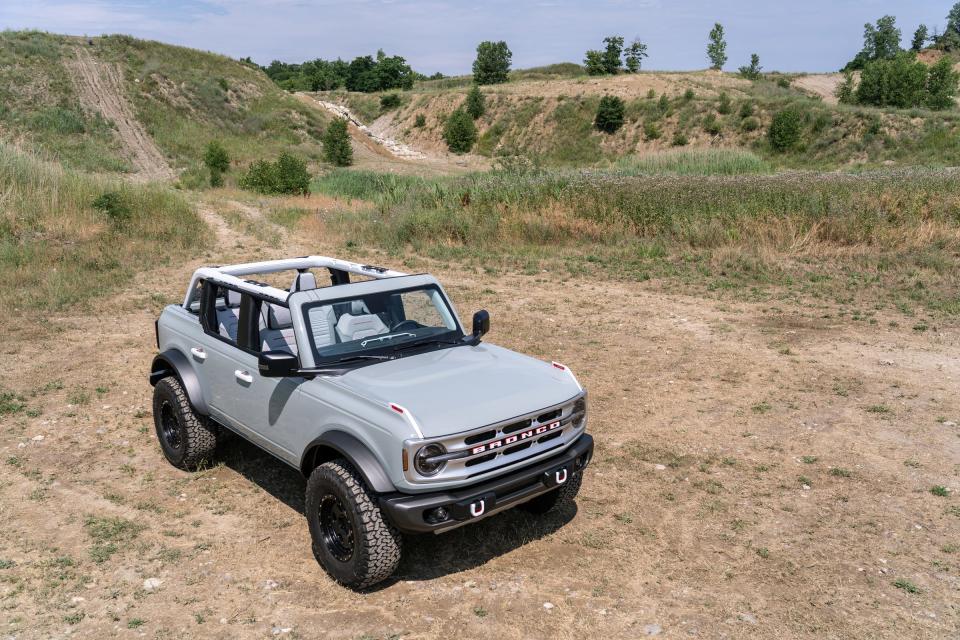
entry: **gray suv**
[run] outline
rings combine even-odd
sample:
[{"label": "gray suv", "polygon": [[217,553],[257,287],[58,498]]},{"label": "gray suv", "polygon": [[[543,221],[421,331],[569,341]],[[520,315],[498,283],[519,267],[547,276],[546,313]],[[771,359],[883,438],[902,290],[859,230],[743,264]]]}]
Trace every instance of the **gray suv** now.
[{"label": "gray suv", "polygon": [[154,388],[153,412],[158,440],[166,458],[178,468],[193,469],[212,458],[220,434],[234,432],[300,471],[307,478],[305,508],[316,559],[338,582],[359,590],[390,577],[401,558],[402,534],[447,531],[514,506],[541,514],[576,496],[594,445],[586,431],[586,393],[570,370],[562,364],[544,362],[482,341],[490,326],[487,311],[476,312],[470,332],[465,331],[450,300],[436,278],[318,256],[197,269],[181,304],[166,306],[156,323],[157,353],[149,379]]}]

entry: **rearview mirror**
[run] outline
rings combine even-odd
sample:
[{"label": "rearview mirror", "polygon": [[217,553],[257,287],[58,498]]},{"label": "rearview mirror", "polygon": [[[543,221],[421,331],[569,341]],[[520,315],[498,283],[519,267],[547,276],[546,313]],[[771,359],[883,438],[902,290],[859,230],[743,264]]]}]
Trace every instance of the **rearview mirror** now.
[{"label": "rearview mirror", "polygon": [[298,357],[285,351],[269,351],[260,353],[258,361],[258,367],[260,375],[264,377],[290,377],[298,375],[299,363]]},{"label": "rearview mirror", "polygon": [[490,326],[490,318],[489,313],[485,310],[480,310],[475,313],[473,317],[472,330],[473,338],[478,341],[484,335],[489,332]]}]

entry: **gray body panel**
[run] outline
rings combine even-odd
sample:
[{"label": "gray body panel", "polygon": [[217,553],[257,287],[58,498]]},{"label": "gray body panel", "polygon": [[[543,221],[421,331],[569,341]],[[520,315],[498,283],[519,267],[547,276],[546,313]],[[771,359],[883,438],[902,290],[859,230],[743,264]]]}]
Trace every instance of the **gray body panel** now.
[{"label": "gray body panel", "polygon": [[[455,489],[478,482],[468,476],[424,479],[403,470],[402,455],[413,443],[445,438],[568,402],[584,393],[570,371],[485,342],[475,346],[457,346],[360,367],[341,376],[306,378],[264,378],[259,375],[256,356],[204,331],[197,314],[180,305],[171,305],[163,311],[157,325],[160,352],[179,351],[191,366],[210,417],[299,470],[311,447],[326,434],[345,433],[370,452],[364,463],[376,462],[383,472],[375,482],[378,491],[384,491],[384,475],[396,490],[407,493]],[[301,306],[348,295],[438,283],[431,275],[392,277],[294,293],[287,297],[302,367],[314,365]],[[484,468],[485,481],[560,452],[584,431],[585,425],[564,431],[564,437],[551,444],[550,451],[537,451],[504,468]]]}]

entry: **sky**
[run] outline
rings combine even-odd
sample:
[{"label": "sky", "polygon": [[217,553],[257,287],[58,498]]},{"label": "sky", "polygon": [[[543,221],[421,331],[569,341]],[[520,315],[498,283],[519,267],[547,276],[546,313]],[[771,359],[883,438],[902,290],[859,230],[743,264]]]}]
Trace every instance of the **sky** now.
[{"label": "sky", "polygon": [[864,23],[888,14],[896,15],[906,47],[920,22],[943,29],[952,0],[592,0],[249,0],[0,0],[0,29],[32,29],[76,35],[120,33],[222,53],[236,58],[249,56],[262,65],[276,59],[291,63],[316,58],[351,58],[384,49],[389,55],[402,55],[418,71],[429,74],[439,71],[449,75],[469,73],[478,41],[505,39],[513,53],[513,68],[524,68],[565,61],[582,62],[584,50],[601,47],[604,36],[619,35],[648,43],[650,56],[643,68],[662,70],[690,70],[708,67],[705,50],[708,31],[717,20],[726,27],[730,71],[749,61],[750,53],[759,53],[764,71],[833,71],[844,65],[861,48]]}]

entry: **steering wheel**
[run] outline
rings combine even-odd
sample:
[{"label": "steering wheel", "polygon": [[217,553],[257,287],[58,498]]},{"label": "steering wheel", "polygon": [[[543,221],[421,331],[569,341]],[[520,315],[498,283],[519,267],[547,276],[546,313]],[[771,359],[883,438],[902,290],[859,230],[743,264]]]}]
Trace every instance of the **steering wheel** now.
[{"label": "steering wheel", "polygon": [[398,331],[416,329],[422,328],[423,325],[413,320],[408,319],[400,322],[390,328],[391,333]]}]

